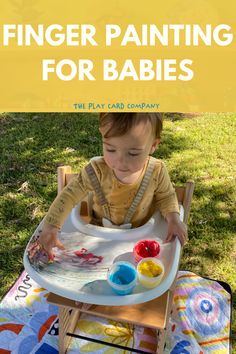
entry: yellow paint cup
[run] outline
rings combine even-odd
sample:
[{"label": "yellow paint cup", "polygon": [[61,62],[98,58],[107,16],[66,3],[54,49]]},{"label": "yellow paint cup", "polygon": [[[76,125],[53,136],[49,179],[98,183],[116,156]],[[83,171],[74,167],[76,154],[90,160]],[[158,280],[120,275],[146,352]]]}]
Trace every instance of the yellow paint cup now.
[{"label": "yellow paint cup", "polygon": [[153,288],[157,286],[161,281],[164,274],[164,266],[162,262],[158,259],[154,257],[148,257],[141,260],[140,260],[137,266],[138,277],[139,281],[144,287],[149,288]]}]

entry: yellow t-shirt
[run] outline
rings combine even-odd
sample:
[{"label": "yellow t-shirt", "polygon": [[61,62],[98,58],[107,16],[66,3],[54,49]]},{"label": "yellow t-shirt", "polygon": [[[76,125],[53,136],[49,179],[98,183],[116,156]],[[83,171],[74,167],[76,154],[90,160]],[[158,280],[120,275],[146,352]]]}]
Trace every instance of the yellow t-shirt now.
[{"label": "yellow t-shirt", "polygon": [[[155,160],[155,166],[149,183],[144,193],[141,201],[137,207],[131,221],[133,227],[137,227],[146,223],[156,210],[160,210],[161,214],[165,217],[167,213],[174,212],[179,212],[178,202],[174,189],[172,185],[166,168],[163,162],[152,157],[149,158]],[[148,164],[148,159],[138,180],[132,184],[124,184],[118,180],[111,169],[107,165],[102,157],[91,162],[109,206],[111,221],[114,224],[119,225],[123,224],[124,219],[129,208],[140,186]],[[61,227],[72,208],[85,197],[88,193],[93,191],[92,185],[84,167],[79,174],[75,176],[57,197],[52,204],[46,216],[46,222],[57,227]],[[99,225],[104,216],[102,208],[98,201],[97,196],[93,195],[93,215]]]}]

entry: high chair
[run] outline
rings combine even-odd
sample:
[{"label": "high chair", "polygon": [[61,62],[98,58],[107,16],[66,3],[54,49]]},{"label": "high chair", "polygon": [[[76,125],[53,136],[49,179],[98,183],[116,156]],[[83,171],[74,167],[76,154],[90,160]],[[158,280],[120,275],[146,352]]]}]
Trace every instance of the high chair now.
[{"label": "high chair", "polygon": [[[165,343],[166,331],[171,310],[175,286],[175,279],[170,288],[163,295],[145,303],[123,306],[114,306],[92,305],[88,308],[82,308],[83,304],[57,295],[49,292],[48,302],[59,306],[59,354],[66,353],[66,352],[72,337],[80,337],[74,333],[80,314],[85,313],[100,317],[107,318],[121,322],[127,322],[149,328],[153,328],[157,331],[158,345],[156,353],[159,354],[163,353]],[[189,181],[183,186],[175,188],[179,204],[183,206],[184,211],[183,220],[186,225],[189,217],[194,185],[193,181]],[[63,166],[58,168],[58,194],[63,188],[76,174],[72,173],[70,166]],[[90,217],[90,203],[88,200],[81,203],[81,217],[89,223]],[[144,351],[124,347],[123,349],[135,352],[144,353]],[[86,338],[86,340],[95,341],[91,338]],[[112,345],[104,342],[103,345]]]}]

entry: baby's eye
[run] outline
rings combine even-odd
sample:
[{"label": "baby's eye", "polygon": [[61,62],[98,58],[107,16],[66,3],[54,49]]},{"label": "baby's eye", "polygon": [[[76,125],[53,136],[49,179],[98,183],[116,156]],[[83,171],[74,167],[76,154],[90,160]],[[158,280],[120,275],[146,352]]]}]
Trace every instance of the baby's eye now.
[{"label": "baby's eye", "polygon": [[133,153],[129,152],[128,154],[133,157],[139,156],[141,154],[137,153]]},{"label": "baby's eye", "polygon": [[107,152],[113,153],[117,150],[112,149],[106,149]]}]

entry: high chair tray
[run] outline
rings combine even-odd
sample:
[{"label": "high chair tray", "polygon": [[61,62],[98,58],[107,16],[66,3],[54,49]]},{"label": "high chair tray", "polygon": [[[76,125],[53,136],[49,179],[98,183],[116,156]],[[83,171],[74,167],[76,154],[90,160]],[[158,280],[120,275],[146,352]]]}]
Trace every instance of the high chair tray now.
[{"label": "high chair tray", "polygon": [[[44,267],[34,267],[29,261],[27,254],[27,247],[24,256],[24,266],[29,275],[41,286],[53,293],[74,300],[87,303],[102,305],[110,305],[117,306],[142,303],[153,299],[160,296],[169,289],[177,273],[181,250],[181,247],[178,239],[170,243],[164,244],[163,242],[166,237],[167,228],[166,223],[159,213],[156,213],[148,223],[140,228],[128,230],[114,230],[99,227],[98,231],[99,237],[95,235],[97,226],[93,226],[91,231],[91,225],[84,224],[83,231],[77,231],[78,225],[74,219],[74,210],[65,222],[60,235],[60,239],[67,249],[63,251],[55,249],[55,257],[54,262]],[[140,239],[154,239],[160,243],[161,248],[160,259],[164,265],[165,269],[164,275],[159,285],[152,289],[147,289],[138,283],[131,294],[123,296],[115,294],[107,282],[107,272],[112,263],[122,260],[128,261],[136,265],[133,254],[133,250],[134,244]],[[41,227],[41,223],[31,238],[29,242],[39,234]],[[106,229],[103,237],[101,229]]]}]

